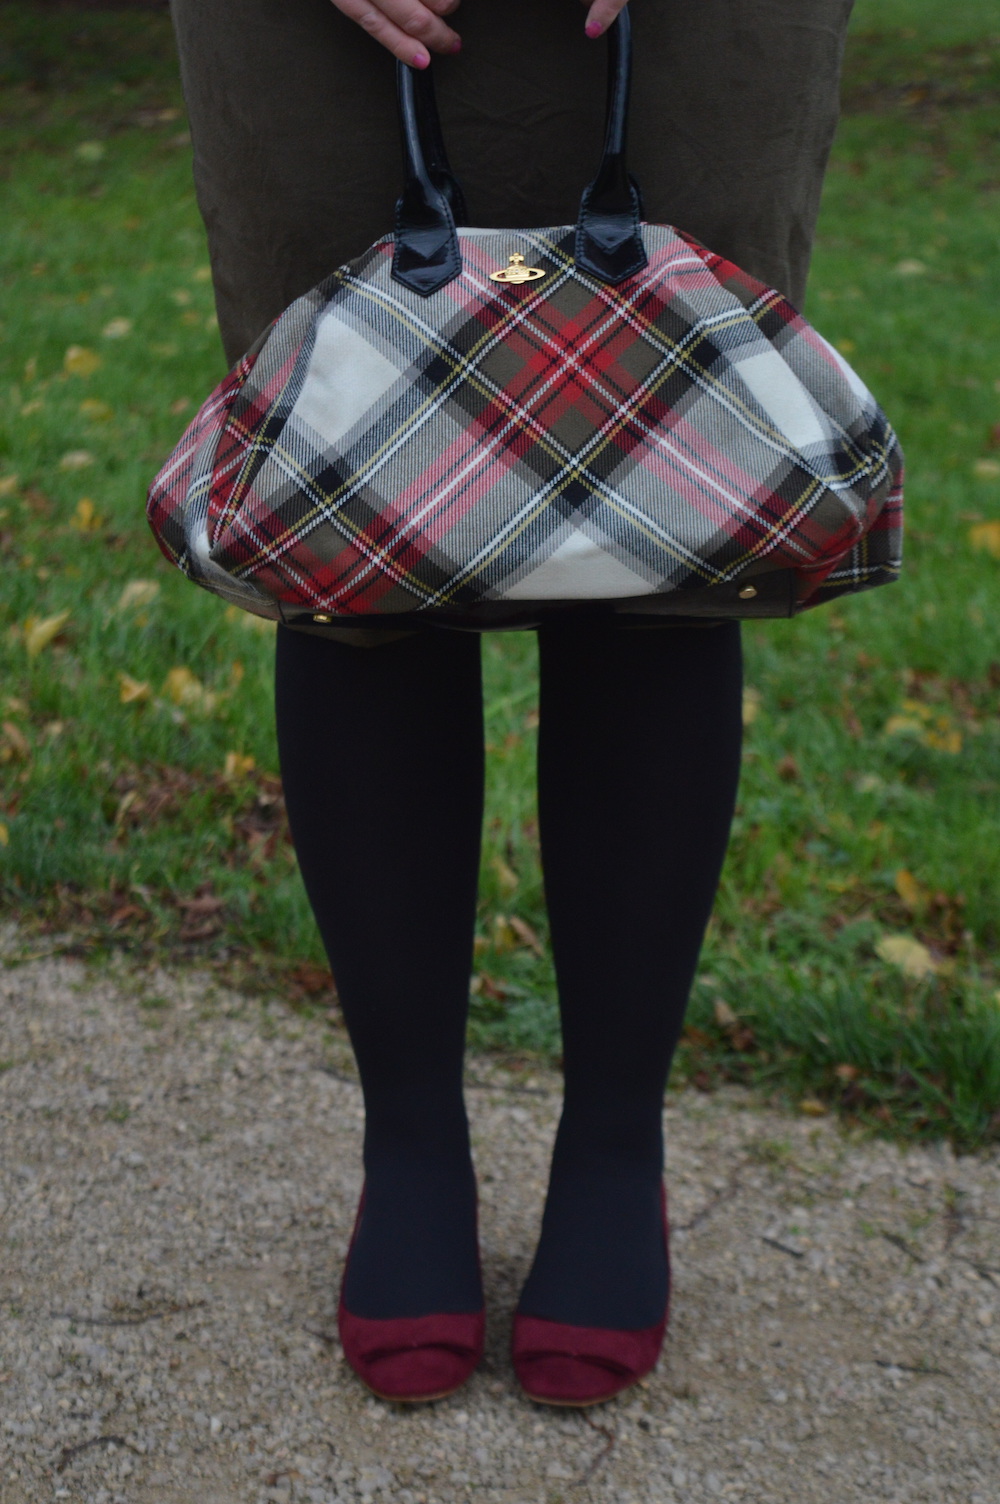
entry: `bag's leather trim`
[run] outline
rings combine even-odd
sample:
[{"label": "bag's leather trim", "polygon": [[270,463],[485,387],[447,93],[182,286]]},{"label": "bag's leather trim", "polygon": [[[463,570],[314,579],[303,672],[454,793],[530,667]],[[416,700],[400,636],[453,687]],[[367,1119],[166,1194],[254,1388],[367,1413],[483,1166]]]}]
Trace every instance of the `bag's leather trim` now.
[{"label": "bag's leather trim", "polygon": [[391,615],[345,615],[318,622],[314,611],[280,605],[282,624],[323,635],[343,633],[344,629],[406,631],[443,627],[477,631],[518,630],[561,621],[586,621],[615,618],[621,626],[664,623],[670,619],[693,621],[788,617],[797,613],[799,592],[797,575],[790,569],[752,576],[756,594],[749,599],[739,593],[747,588],[747,578],[723,585],[691,590],[673,590],[669,594],[592,602],[567,601],[482,601],[466,607],[436,607],[433,613],[410,612]]}]

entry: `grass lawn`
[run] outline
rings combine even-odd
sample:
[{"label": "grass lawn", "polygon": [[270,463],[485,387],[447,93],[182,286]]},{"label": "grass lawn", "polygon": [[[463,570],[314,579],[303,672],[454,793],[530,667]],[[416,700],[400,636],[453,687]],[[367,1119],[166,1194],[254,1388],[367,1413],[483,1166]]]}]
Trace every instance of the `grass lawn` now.
[{"label": "grass lawn", "polygon": [[[905,581],[795,621],[748,626],[745,771],[733,842],[672,1084],[708,1089],[724,1078],[748,1081],[817,1113],[836,1109],[891,1133],[948,1134],[964,1148],[1000,1138],[1000,205],[1000,24],[989,0],[858,0],[845,79],[845,112],[827,184],[807,313],[873,386],[901,435],[909,470]],[[43,10],[12,2],[0,9],[0,118],[4,131],[0,364],[0,521],[5,576],[0,616],[0,886],[6,911],[23,919],[34,951],[55,947],[98,956],[110,945],[227,967],[287,995],[323,1003],[328,980],[283,824],[270,706],[271,629],[192,588],[163,564],[143,521],[144,488],[186,420],[223,371],[168,22],[160,12]],[[489,796],[471,1039],[525,1057],[559,1051],[533,809],[534,637],[521,634],[486,638]]]}]

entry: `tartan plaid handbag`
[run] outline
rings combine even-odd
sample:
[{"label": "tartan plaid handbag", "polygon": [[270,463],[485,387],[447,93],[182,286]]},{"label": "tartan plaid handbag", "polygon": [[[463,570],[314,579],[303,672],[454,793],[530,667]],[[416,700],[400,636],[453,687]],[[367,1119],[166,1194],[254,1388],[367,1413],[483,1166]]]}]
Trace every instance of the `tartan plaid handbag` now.
[{"label": "tartan plaid handbag", "polygon": [[445,156],[429,73],[397,65],[406,176],[393,231],[290,305],[205,402],[150,488],[148,518],[164,554],[197,583],[256,614],[311,629],[431,624],[480,629],[527,626],[565,611],[704,617],[782,616],[896,579],[900,567],[902,457],[894,432],[871,394],[838,353],[777,293],[671,226],[642,223],[640,195],[624,159],[630,68],[630,24],[624,10],[610,33],[606,138],[598,174],[583,193],[577,226],[508,230],[466,228],[465,202]]}]

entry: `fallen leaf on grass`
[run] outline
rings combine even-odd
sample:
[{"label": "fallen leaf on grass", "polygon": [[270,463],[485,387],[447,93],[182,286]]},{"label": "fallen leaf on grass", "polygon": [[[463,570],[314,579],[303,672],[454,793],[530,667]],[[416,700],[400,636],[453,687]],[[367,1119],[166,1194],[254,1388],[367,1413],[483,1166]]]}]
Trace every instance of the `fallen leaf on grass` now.
[{"label": "fallen leaf on grass", "polygon": [[883,936],[875,946],[876,953],[880,959],[898,968],[906,976],[914,980],[923,980],[938,973],[941,964],[935,960],[927,946],[910,936],[902,934]]},{"label": "fallen leaf on grass", "polygon": [[59,469],[66,471],[74,471],[86,468],[93,464],[93,457],[87,450],[72,450],[63,455],[59,462]]},{"label": "fallen leaf on grass", "polygon": [[749,726],[757,719],[762,701],[762,696],[760,691],[753,687],[748,687],[744,689],[742,700],[742,719],[744,726]]},{"label": "fallen leaf on grass", "polygon": [[973,463],[973,472],[977,477],[985,479],[993,479],[1000,478],[1000,461],[992,459],[979,459]]},{"label": "fallen leaf on grass", "polygon": [[202,916],[219,913],[224,907],[224,900],[209,892],[200,892],[191,898],[178,900],[177,906],[187,914]]},{"label": "fallen leaf on grass", "polygon": [[890,717],[883,728],[883,734],[887,736],[913,736],[925,746],[954,755],[962,751],[963,741],[962,734],[948,714],[933,712],[930,707],[918,701],[905,699],[902,706],[902,712]]},{"label": "fallen leaf on grass", "polygon": [[0,847],[7,847],[9,844],[9,828],[4,822],[0,822]]},{"label": "fallen leaf on grass", "polygon": [[301,963],[290,971],[290,979],[297,991],[311,998],[335,990],[333,978],[329,968],[312,963]]},{"label": "fallen leaf on grass", "polygon": [[178,416],[185,412],[191,405],[191,398],[178,398],[170,404],[169,411],[171,415]]},{"label": "fallen leaf on grass", "polygon": [[182,912],[184,919],[179,935],[180,940],[190,942],[210,939],[218,935],[223,926],[222,912],[226,902],[211,892],[210,886],[205,884],[190,899],[177,899],[177,908]]},{"label": "fallen leaf on grass", "polygon": [[92,500],[88,497],[84,497],[78,503],[73,516],[70,520],[70,526],[81,532],[97,532],[103,527],[104,519],[97,513]]},{"label": "fallen leaf on grass", "polygon": [[30,755],[30,743],[22,730],[13,722],[5,720],[0,731],[0,762],[7,762],[17,760],[26,760]]},{"label": "fallen leaf on grass", "polygon": [[103,422],[110,421],[114,415],[114,410],[109,404],[98,399],[90,399],[81,402],[79,410],[82,416],[93,422]]},{"label": "fallen leaf on grass", "polygon": [[224,778],[228,781],[237,781],[246,778],[256,768],[255,760],[252,756],[241,754],[235,751],[228,751],[225,757],[223,771]]},{"label": "fallen leaf on grass", "polygon": [[834,1069],[834,1074],[838,1079],[846,1084],[852,1082],[857,1079],[860,1074],[860,1069],[855,1065],[848,1063],[840,1063]]},{"label": "fallen leaf on grass", "polygon": [[134,579],[125,585],[119,598],[116,610],[121,611],[136,607],[143,607],[153,603],[160,591],[160,586],[158,582],[142,579]]},{"label": "fallen leaf on grass", "polygon": [[520,879],[517,874],[502,857],[497,856],[492,859],[491,865],[501,887],[511,891],[517,888]]},{"label": "fallen leaf on grass", "polygon": [[493,1001],[503,1002],[507,995],[507,989],[502,981],[495,979],[483,971],[474,975],[470,983],[470,993],[476,996],[481,995]]},{"label": "fallen leaf on grass", "polygon": [[217,695],[207,689],[192,671],[185,667],[179,666],[169,670],[164,681],[163,692],[176,706],[208,713],[214,709],[217,702]]},{"label": "fallen leaf on grass", "polygon": [[827,1112],[827,1108],[819,1099],[808,1097],[801,1100],[798,1104],[798,1111],[804,1115],[815,1117],[825,1116]]},{"label": "fallen leaf on grass", "polygon": [[104,157],[106,149],[104,144],[99,141],[84,141],[75,148],[75,154],[77,158],[86,163],[91,164],[98,162]]},{"label": "fallen leaf on grass", "polygon": [[20,475],[13,474],[0,478],[0,497],[5,497],[10,496],[16,493],[20,482]]},{"label": "fallen leaf on grass", "polygon": [[24,624],[22,637],[29,656],[33,658],[57,638],[70,619],[71,614],[69,610],[65,610],[52,616],[44,618],[28,617]]},{"label": "fallen leaf on grass", "polygon": [[544,950],[540,938],[534,930],[526,921],[515,915],[510,917],[509,922],[511,928],[515,933],[523,946],[531,951],[539,958],[544,957]]},{"label": "fallen leaf on grass", "polygon": [[[729,1046],[739,1053],[746,1053],[755,1049],[757,1042],[753,1030],[741,1020],[739,1016],[722,997],[714,999],[713,1007],[715,1023],[726,1035]],[[685,1031],[684,1039],[695,1044],[694,1036],[701,1031]]]},{"label": "fallen leaf on grass", "polygon": [[900,276],[907,277],[917,276],[925,274],[928,269],[926,264],[916,259],[904,259],[897,264],[895,268],[896,274]]},{"label": "fallen leaf on grass", "polygon": [[929,897],[928,893],[907,869],[901,869],[896,872],[894,879],[894,885],[897,893],[907,908],[914,912],[925,906]]},{"label": "fallen leaf on grass", "polygon": [[108,923],[110,928],[115,929],[120,927],[133,918],[147,918],[147,911],[137,904],[129,902],[117,909],[109,916]]},{"label": "fallen leaf on grass", "polygon": [[101,357],[94,351],[86,347],[78,345],[71,345],[65,352],[63,363],[64,369],[70,376],[87,377],[93,374],[102,364]]},{"label": "fallen leaf on grass", "polygon": [[120,700],[121,704],[140,703],[147,701],[151,694],[151,685],[146,681],[139,681],[124,673],[118,675],[120,690]]},{"label": "fallen leaf on grass", "polygon": [[132,331],[132,321],[124,317],[116,317],[109,321],[102,330],[102,336],[107,339],[117,339],[125,337]]},{"label": "fallen leaf on grass", "polygon": [[969,529],[968,540],[974,550],[985,552],[1000,560],[1000,521],[994,520],[975,525]]}]

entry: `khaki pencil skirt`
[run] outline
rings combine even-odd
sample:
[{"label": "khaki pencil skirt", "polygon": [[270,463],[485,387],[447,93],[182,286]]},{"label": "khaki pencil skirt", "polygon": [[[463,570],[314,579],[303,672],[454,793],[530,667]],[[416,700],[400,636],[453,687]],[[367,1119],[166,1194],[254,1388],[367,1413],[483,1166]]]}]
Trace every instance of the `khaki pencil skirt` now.
[{"label": "khaki pencil skirt", "polygon": [[[393,58],[325,0],[171,0],[193,140],[196,194],[207,229],[221,335],[232,363],[291,302],[390,229],[401,179]],[[839,73],[852,0],[632,0],[634,57],[629,164],[643,191],[646,220],[677,225],[801,305],[824,172],[838,114]],[[596,170],[603,136],[606,44],[585,38],[580,0],[465,0],[453,20],[464,41],[461,55],[433,61],[445,138],[475,226],[542,227],[575,222],[581,192]],[[356,646],[376,646],[408,633],[376,628],[312,628]],[[684,618],[627,616],[624,625],[669,627]]]}]

